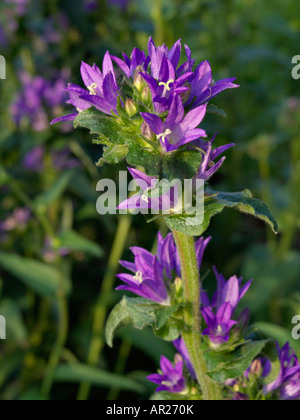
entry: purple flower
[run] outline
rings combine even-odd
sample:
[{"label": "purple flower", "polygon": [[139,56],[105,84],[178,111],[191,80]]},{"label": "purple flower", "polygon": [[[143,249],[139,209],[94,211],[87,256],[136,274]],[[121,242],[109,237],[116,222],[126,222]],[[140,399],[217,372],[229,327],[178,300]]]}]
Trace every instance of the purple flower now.
[{"label": "purple flower", "polygon": [[134,48],[130,58],[123,52],[123,57],[124,61],[118,57],[114,56],[111,56],[112,60],[118,65],[127,78],[133,77],[138,69],[137,76],[142,70],[146,72],[148,68],[150,61],[150,57],[145,55],[145,53],[137,48]]},{"label": "purple flower", "polygon": [[62,121],[73,121],[81,111],[88,109],[93,106],[102,112],[108,115],[112,115],[112,112],[117,113],[117,106],[118,88],[111,58],[108,52],[104,55],[103,66],[103,72],[94,64],[92,67],[82,61],[81,68],[81,75],[85,85],[88,90],[84,89],[77,85],[73,84],[69,84],[66,90],[68,93],[70,98],[68,102],[76,108],[77,112],[63,117],[58,118],[52,121],[51,125]]},{"label": "purple flower", "polygon": [[196,379],[196,374],[189,356],[187,348],[183,339],[184,338],[180,338],[174,341],[173,340],[173,344],[182,357],[193,379]]},{"label": "purple flower", "polygon": [[157,115],[146,113],[141,113],[142,117],[149,126],[152,131],[156,134],[157,138],[160,142],[162,147],[165,152],[173,151],[201,137],[207,137],[205,131],[197,128],[204,118],[206,111],[206,105],[198,107],[191,111],[185,116],[182,100],[179,95],[175,95],[168,115],[164,123]]},{"label": "purple flower", "polygon": [[62,88],[64,86],[64,82],[59,78],[52,82],[40,76],[32,77],[27,72],[20,72],[20,79],[22,83],[22,88],[11,107],[11,111],[15,121],[19,127],[24,119],[28,121],[34,130],[38,132],[45,131],[49,125],[48,113],[53,114],[57,106],[59,106],[65,101],[65,94]]},{"label": "purple flower", "polygon": [[154,189],[156,185],[159,181],[157,178],[148,176],[142,172],[136,169],[128,168],[129,171],[143,192],[141,195],[136,195],[119,204],[118,209],[150,209],[158,211],[167,211],[171,209],[177,204],[178,195],[176,200],[175,194],[177,190],[178,191],[176,187],[171,188],[168,194],[164,194],[159,197],[155,197],[151,198],[149,195],[149,192]]},{"label": "purple flower", "polygon": [[108,3],[113,6],[119,7],[120,9],[125,10],[127,8],[128,4],[131,1],[129,0],[108,0]]},{"label": "purple flower", "polygon": [[147,377],[148,380],[158,385],[157,392],[163,391],[167,391],[171,393],[181,393],[185,391],[186,387],[186,381],[183,375],[183,370],[184,364],[182,360],[177,361],[174,366],[168,359],[163,356],[162,355],[160,363],[161,369],[161,374],[154,374]]},{"label": "purple flower", "polygon": [[296,400],[300,398],[300,367],[298,359],[295,354],[295,353],[291,348],[288,341],[285,346],[281,349],[277,342],[277,348],[281,367],[278,378],[272,383],[264,387],[264,392],[267,396],[267,394],[273,393],[278,391],[282,400]]},{"label": "purple flower", "polygon": [[217,134],[210,141],[206,142],[202,140],[198,140],[193,143],[196,146],[200,148],[202,153],[203,157],[200,167],[195,178],[202,179],[205,181],[209,180],[220,168],[224,162],[226,157],[221,158],[216,164],[215,161],[218,157],[230,148],[236,145],[233,143],[221,146],[213,150],[213,143],[215,139]]},{"label": "purple flower", "polygon": [[11,216],[10,216],[5,220],[1,222],[0,229],[3,232],[9,232],[13,231],[17,229],[21,229],[21,230],[25,228],[30,218],[31,214],[30,210],[26,207],[24,208],[16,208],[13,212]]},{"label": "purple flower", "polygon": [[204,319],[206,323],[207,327],[203,332],[203,334],[208,336],[212,344],[218,346],[229,341],[230,336],[230,331],[235,324],[238,322],[232,319],[237,306],[240,301],[250,288],[252,281],[252,279],[243,286],[242,285],[242,278],[239,279],[235,276],[231,277],[227,282],[223,275],[217,272],[216,267],[214,269],[218,284],[217,290],[213,297],[211,303],[207,295],[203,290],[201,294],[201,299],[203,306],[201,310]]},{"label": "purple flower", "polygon": [[[145,249],[137,247],[130,248],[134,256],[134,263],[123,261],[119,263],[134,274],[119,274],[117,277],[126,284],[117,288],[116,290],[126,290],[134,293],[144,298],[161,304],[170,305],[170,290],[172,286],[172,281],[181,276],[181,268],[179,256],[173,237],[171,233],[164,239],[159,232],[158,237],[158,245],[157,254],[153,255]],[[200,270],[204,252],[211,238],[206,239],[200,238],[196,244],[197,261]]]},{"label": "purple flower", "polygon": [[28,6],[29,0],[5,0],[5,2],[9,4],[14,6],[15,8],[16,13],[20,16],[24,15]]},{"label": "purple flower", "polygon": [[98,8],[98,1],[96,0],[85,0],[84,3],[84,10],[86,13],[90,13],[95,12]]},{"label": "purple flower", "polygon": [[34,172],[40,173],[43,171],[44,167],[44,163],[43,161],[45,153],[45,149],[44,146],[37,146],[30,151],[26,154],[23,160],[23,166],[26,170]]},{"label": "purple flower", "polygon": [[237,79],[235,78],[224,79],[217,82],[214,82],[212,78],[212,72],[211,67],[208,61],[205,61],[199,65],[189,80],[190,84],[190,94],[184,106],[189,106],[196,107],[202,105],[206,103],[218,95],[218,94],[227,89],[238,88],[239,86],[232,83]]}]

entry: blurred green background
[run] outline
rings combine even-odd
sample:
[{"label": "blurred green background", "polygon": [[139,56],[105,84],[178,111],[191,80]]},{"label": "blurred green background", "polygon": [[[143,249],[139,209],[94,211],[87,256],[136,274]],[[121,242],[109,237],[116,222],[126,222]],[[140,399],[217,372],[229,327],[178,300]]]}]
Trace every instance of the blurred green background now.
[{"label": "blurred green background", "polygon": [[[105,347],[103,339],[104,324],[108,312],[122,294],[114,292],[115,274],[119,270],[118,259],[131,259],[129,246],[137,245],[153,249],[158,228],[166,232],[165,225],[147,224],[142,216],[99,216],[96,211],[96,183],[101,178],[118,179],[118,172],[126,166],[97,168],[94,163],[101,157],[101,147],[92,144],[90,135],[84,130],[73,130],[70,125],[49,126],[51,119],[69,112],[62,89],[69,82],[80,84],[80,60],[100,65],[107,49],[113,54],[130,53],[134,46],[146,50],[149,34],[158,44],[165,43],[170,46],[179,38],[190,47],[197,63],[209,59],[215,80],[236,76],[241,89],[224,92],[213,102],[227,112],[227,118],[207,116],[204,125],[210,135],[218,131],[217,143],[234,142],[237,146],[230,151],[222,170],[211,182],[221,191],[239,191],[248,188],[268,204],[280,224],[280,233],[276,238],[262,223],[229,210],[214,219],[208,233],[213,236],[205,258],[203,273],[215,266],[227,276],[238,274],[255,280],[245,302],[252,309],[252,320],[260,335],[274,338],[282,344],[289,340],[300,357],[300,341],[291,340],[292,317],[300,312],[300,82],[292,78],[292,57],[300,53],[300,19],[296,0],[279,0],[272,2],[257,0],[84,0],[45,0],[41,2],[30,0],[0,2],[0,54],[7,59],[7,79],[0,81],[0,313],[7,318],[7,341],[0,341],[0,396],[1,400],[59,399],[148,399],[155,389],[145,379],[147,374],[155,372],[161,353],[171,358],[174,351],[171,346],[155,338],[150,330],[140,332],[128,327],[121,329],[113,350]],[[206,278],[206,287],[213,278],[210,272]]]}]

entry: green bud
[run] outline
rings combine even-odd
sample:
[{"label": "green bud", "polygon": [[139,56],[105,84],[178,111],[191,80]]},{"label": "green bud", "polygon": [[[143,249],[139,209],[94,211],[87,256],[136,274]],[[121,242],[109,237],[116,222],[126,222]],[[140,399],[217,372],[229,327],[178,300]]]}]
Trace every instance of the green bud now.
[{"label": "green bud", "polygon": [[138,111],[137,107],[135,103],[132,99],[127,99],[125,105],[125,109],[127,113],[130,117],[134,116]]},{"label": "green bud", "polygon": [[151,92],[148,86],[147,86],[143,89],[142,94],[142,98],[143,102],[148,103],[151,101],[152,97]]},{"label": "green bud", "polygon": [[144,79],[143,78],[140,73],[145,71],[144,70],[142,67],[143,66],[138,66],[136,69],[134,76],[134,85],[138,90],[141,94],[143,90],[147,85]]}]

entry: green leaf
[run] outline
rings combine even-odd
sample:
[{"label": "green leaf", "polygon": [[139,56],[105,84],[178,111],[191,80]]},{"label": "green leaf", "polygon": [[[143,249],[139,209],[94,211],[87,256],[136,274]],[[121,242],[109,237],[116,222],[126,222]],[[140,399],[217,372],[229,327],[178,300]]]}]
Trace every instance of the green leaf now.
[{"label": "green leaf", "polygon": [[124,296],[122,300],[115,307],[112,311],[107,321],[105,332],[106,342],[111,348],[113,345],[113,339],[116,329],[123,325],[132,323],[136,329],[142,329],[155,323],[156,320],[153,305],[151,302],[141,298],[129,298]]},{"label": "green leaf", "polygon": [[121,302],[117,304],[111,313],[107,321],[105,333],[106,341],[109,346],[112,347],[114,335],[116,330],[123,325],[129,324],[133,324],[134,327],[141,330],[149,326],[153,328],[154,334],[167,341],[172,341],[179,337],[182,328],[172,316],[178,309],[178,305],[173,308],[169,307],[164,308],[160,305],[142,298],[129,298],[125,295]]},{"label": "green leaf", "polygon": [[104,148],[104,151],[102,157],[96,165],[100,167],[105,165],[106,164],[117,164],[124,160],[126,157],[128,153],[128,146],[124,145],[118,145],[110,144]]},{"label": "green leaf", "polygon": [[202,160],[202,156],[200,152],[196,150],[189,151],[183,150],[179,150],[171,153],[161,154],[154,150],[133,142],[129,147],[129,151],[127,157],[128,164],[132,166],[141,166],[145,168],[145,172],[150,176],[158,176],[160,180],[165,179],[171,181],[175,179],[185,180],[186,179],[192,179],[198,170]]},{"label": "green leaf", "polygon": [[109,372],[93,367],[87,365],[79,364],[71,364],[67,365],[62,365],[57,368],[55,372],[54,379],[56,382],[69,383],[73,383],[77,384],[83,382],[90,383],[94,386],[105,387],[115,387],[123,390],[135,392],[141,395],[144,391],[143,386],[139,383],[125,376],[122,376]]},{"label": "green leaf", "polygon": [[74,127],[76,128],[79,126],[89,129],[91,134],[97,134],[101,140],[118,145],[123,145],[132,141],[133,135],[124,131],[117,122],[115,118],[103,115],[101,112],[93,108],[91,108],[80,113],[77,117],[74,122]]},{"label": "green leaf", "polygon": [[61,242],[61,246],[66,248],[72,251],[82,252],[88,255],[94,256],[99,258],[103,256],[103,251],[101,247],[97,244],[86,238],[75,231],[70,230],[62,233],[58,236]]},{"label": "green leaf", "polygon": [[[271,226],[272,230],[276,233],[278,232],[278,226],[276,221],[265,204],[260,200],[253,198],[252,193],[248,190],[236,193],[222,193],[210,191],[210,196],[205,198],[204,221],[202,216],[188,216],[184,215],[180,216],[177,215],[166,218],[166,222],[169,228],[192,236],[201,236],[207,229],[209,227],[211,218],[220,213],[226,208],[233,208],[238,210],[243,213],[250,214],[265,222]],[[202,223],[196,223],[198,218]]]},{"label": "green leaf", "polygon": [[252,362],[263,350],[270,340],[265,340],[263,341],[255,341],[249,342],[238,348],[233,352],[228,354],[223,354],[212,351],[207,352],[205,355],[208,367],[208,374],[215,382],[224,383],[228,379],[234,379],[240,376],[248,369]]},{"label": "green leaf", "polygon": [[70,185],[71,181],[74,176],[76,172],[75,170],[70,170],[63,173],[57,178],[52,187],[47,191],[38,196],[35,200],[35,207],[38,208],[42,206],[46,208],[59,199],[68,187]]},{"label": "green leaf", "polygon": [[218,116],[224,118],[228,117],[225,111],[212,104],[209,104],[207,108],[207,112]]},{"label": "green leaf", "polygon": [[27,333],[25,325],[23,321],[21,312],[19,307],[17,303],[11,300],[7,299],[2,299],[0,305],[0,314],[6,318],[7,322],[6,326],[7,330],[7,339],[10,341],[16,342],[21,344],[26,342],[27,338]]},{"label": "green leaf", "polygon": [[6,357],[3,356],[0,362],[0,387],[2,387],[7,379],[11,375],[20,368],[21,365],[24,357],[24,353],[20,351],[17,352],[12,354],[11,354]]},{"label": "green leaf", "polygon": [[[298,352],[300,352],[300,342],[296,340],[293,340],[291,335],[291,331],[282,327],[269,323],[261,322],[259,322],[254,325],[257,330],[265,336],[273,339],[278,342],[281,347],[285,345],[288,341],[291,342],[292,347]],[[292,325],[291,323],[291,327],[292,329]]]},{"label": "green leaf", "polygon": [[28,287],[40,295],[46,297],[55,298],[60,288],[60,283],[62,280],[65,287],[65,293],[69,293],[70,291],[68,284],[65,280],[62,273],[59,272],[56,268],[41,262],[24,258],[13,254],[5,253],[0,253],[0,266],[12,275],[24,283]]}]

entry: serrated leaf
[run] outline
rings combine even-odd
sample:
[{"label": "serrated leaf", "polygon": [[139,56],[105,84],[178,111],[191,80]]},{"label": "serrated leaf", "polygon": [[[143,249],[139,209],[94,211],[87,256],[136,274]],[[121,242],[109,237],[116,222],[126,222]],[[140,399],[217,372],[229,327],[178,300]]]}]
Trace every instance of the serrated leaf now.
[{"label": "serrated leaf", "polygon": [[97,166],[103,166],[106,164],[117,164],[124,160],[126,157],[128,153],[128,147],[125,145],[117,145],[111,144],[107,146],[104,149],[102,157],[97,164]]},{"label": "serrated leaf", "polygon": [[212,351],[205,354],[206,361],[209,369],[208,374],[214,381],[224,384],[227,379],[235,379],[242,375],[249,367],[254,359],[263,351],[264,347],[268,344],[269,340],[264,340],[262,341],[255,341],[249,342],[238,348],[232,353],[226,354],[217,353]]},{"label": "serrated leaf", "polygon": [[69,293],[69,282],[65,281],[62,273],[61,273],[55,268],[47,264],[33,260],[27,259],[13,254],[5,253],[0,253],[0,266],[12,275],[24,283],[28,287],[40,295],[45,297],[54,298],[56,297],[59,290],[61,281],[64,281],[65,293]]},{"label": "serrated leaf", "polygon": [[174,310],[169,307],[162,308],[161,305],[155,303],[142,298],[129,298],[125,295],[121,302],[114,307],[107,321],[105,332],[106,342],[112,348],[115,331],[120,327],[127,324],[131,324],[136,328],[140,330],[150,326],[153,328],[155,335],[167,341],[172,341],[179,337],[181,332],[182,326],[178,326],[177,321],[172,316],[178,309],[178,305],[175,305]]},{"label": "serrated leaf", "polygon": [[54,379],[56,382],[69,383],[73,383],[78,384],[84,382],[89,383],[95,386],[104,387],[116,387],[120,389],[128,391],[132,391],[140,394],[144,392],[143,386],[139,383],[125,376],[122,376],[109,372],[93,367],[87,365],[79,364],[71,364],[67,365],[61,365],[55,370]]},{"label": "serrated leaf", "polygon": [[132,323],[134,327],[138,329],[142,329],[155,323],[156,320],[153,305],[152,303],[141,298],[129,298],[124,296],[122,300],[115,307],[112,311],[107,321],[105,332],[106,342],[111,348],[113,344],[113,339],[115,332],[119,327],[123,325]]},{"label": "serrated leaf", "polygon": [[118,145],[123,145],[132,141],[133,136],[125,132],[118,124],[115,118],[113,117],[106,116],[99,111],[93,108],[91,108],[81,112],[77,117],[74,122],[74,127],[76,128],[79,126],[89,129],[91,134],[97,134],[100,139],[107,140],[111,143]]},{"label": "serrated leaf", "polygon": [[[272,230],[276,233],[278,232],[278,225],[267,206],[260,200],[253,198],[252,193],[248,190],[236,193],[222,193],[210,191],[211,197],[206,198],[205,202],[204,217],[203,220],[203,215],[195,216],[173,216],[166,218],[166,222],[169,228],[192,236],[201,236],[207,229],[209,227],[211,218],[220,213],[226,208],[233,208],[238,210],[243,213],[250,214],[265,222],[271,226]],[[197,218],[201,220],[201,223],[197,224]]]},{"label": "serrated leaf", "polygon": [[99,258],[103,256],[103,250],[99,245],[83,236],[76,232],[71,230],[65,231],[58,236],[61,242],[61,246],[66,248],[71,251],[83,252],[84,253]]}]

